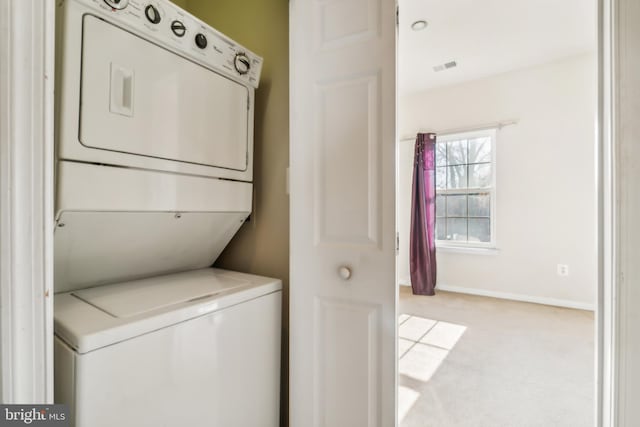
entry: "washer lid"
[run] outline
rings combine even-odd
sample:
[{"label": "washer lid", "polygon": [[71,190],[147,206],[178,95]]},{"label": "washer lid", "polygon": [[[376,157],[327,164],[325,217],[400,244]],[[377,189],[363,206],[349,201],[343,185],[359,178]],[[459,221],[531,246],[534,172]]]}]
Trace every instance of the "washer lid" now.
[{"label": "washer lid", "polygon": [[101,286],[72,292],[71,295],[101,310],[114,317],[125,318],[145,314],[182,303],[192,302],[201,299],[212,297],[222,292],[251,286],[251,282],[244,280],[223,275],[210,275],[208,271],[198,270],[186,278],[182,274],[182,280],[176,280],[175,275],[163,276],[154,278],[116,284],[108,286]]},{"label": "washer lid", "polygon": [[55,295],[54,305],[55,333],[79,353],[84,353],[201,316],[209,314],[243,302],[252,299],[281,290],[281,280],[211,268],[198,270],[74,291]]}]

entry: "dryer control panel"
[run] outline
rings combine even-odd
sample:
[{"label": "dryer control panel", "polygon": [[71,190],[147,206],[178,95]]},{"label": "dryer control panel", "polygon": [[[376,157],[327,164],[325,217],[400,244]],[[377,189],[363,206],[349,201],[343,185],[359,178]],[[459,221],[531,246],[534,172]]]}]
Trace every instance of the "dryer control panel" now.
[{"label": "dryer control panel", "polygon": [[263,59],[252,52],[231,40],[223,34],[167,0],[69,0],[84,3],[101,12],[109,14],[109,20],[119,24],[125,29],[152,39],[160,46],[176,52],[245,84],[258,88]]}]

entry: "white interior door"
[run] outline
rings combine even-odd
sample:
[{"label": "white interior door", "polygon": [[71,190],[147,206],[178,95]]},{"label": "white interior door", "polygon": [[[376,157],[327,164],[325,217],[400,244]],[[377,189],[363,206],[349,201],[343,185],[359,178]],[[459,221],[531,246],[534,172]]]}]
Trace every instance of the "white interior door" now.
[{"label": "white interior door", "polygon": [[395,0],[292,0],[290,17],[291,69],[291,186],[290,395],[290,426],[295,427],[325,426],[330,427],[395,426],[396,339],[395,234],[395,9]]}]

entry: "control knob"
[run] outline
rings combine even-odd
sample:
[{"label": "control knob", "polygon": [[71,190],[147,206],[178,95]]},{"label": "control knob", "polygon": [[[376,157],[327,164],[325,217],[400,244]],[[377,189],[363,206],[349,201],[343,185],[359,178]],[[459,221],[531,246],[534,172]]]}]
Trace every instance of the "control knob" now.
[{"label": "control knob", "polygon": [[248,56],[244,53],[238,53],[235,57],[234,62],[234,66],[237,72],[241,75],[247,74],[249,72],[250,68],[250,61]]},{"label": "control knob", "polygon": [[201,33],[198,33],[195,37],[195,44],[201,49],[205,49],[207,46],[207,39],[205,35]]},{"label": "control knob", "polygon": [[145,14],[148,20],[153,24],[157,24],[161,22],[161,17],[159,12],[157,8],[153,5],[150,4],[146,6],[145,10]]},{"label": "control knob", "polygon": [[129,0],[104,0],[105,3],[110,7],[114,9],[119,9],[119,10],[123,9],[128,6]]},{"label": "control knob", "polygon": [[181,21],[175,20],[171,23],[171,29],[174,34],[178,37],[182,37],[184,36],[186,32],[186,27]]}]

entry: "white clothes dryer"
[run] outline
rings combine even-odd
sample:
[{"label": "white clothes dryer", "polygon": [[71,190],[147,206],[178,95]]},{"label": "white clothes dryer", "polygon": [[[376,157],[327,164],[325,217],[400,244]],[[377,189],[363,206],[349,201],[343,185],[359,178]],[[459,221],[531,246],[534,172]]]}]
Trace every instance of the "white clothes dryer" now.
[{"label": "white clothes dryer", "polygon": [[166,0],[63,0],[58,3],[56,49],[56,154],[56,187],[55,280],[57,292],[210,266],[252,211],[254,93],[259,80],[263,59]]},{"label": "white clothes dryer", "polygon": [[56,63],[56,194],[54,248],[55,402],[70,404],[74,427],[209,426],[240,427],[274,427],[279,425],[281,280],[209,268],[252,211],[254,93],[260,77],[262,59],[167,0],[59,0],[57,12]]},{"label": "white clothes dryer", "polygon": [[258,84],[262,63],[262,59],[168,1],[154,0],[64,0],[58,14],[57,62],[58,66],[58,156],[60,160],[164,171],[193,175],[217,177],[250,182],[252,178],[254,90]]}]

